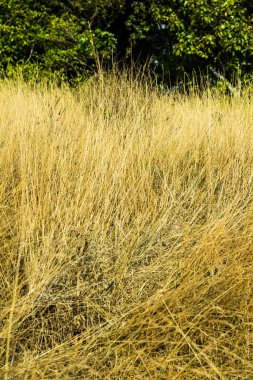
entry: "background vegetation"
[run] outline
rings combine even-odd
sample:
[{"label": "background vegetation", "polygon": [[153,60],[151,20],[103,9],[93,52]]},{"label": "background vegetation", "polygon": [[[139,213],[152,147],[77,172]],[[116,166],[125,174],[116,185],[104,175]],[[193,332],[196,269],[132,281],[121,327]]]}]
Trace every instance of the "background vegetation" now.
[{"label": "background vegetation", "polygon": [[252,251],[253,211],[252,193],[253,189],[253,149],[252,102],[248,94],[232,99],[208,92],[200,96],[178,97],[159,94],[140,82],[103,76],[98,80],[89,80],[77,90],[68,87],[56,88],[41,85],[32,89],[23,83],[16,84],[5,82],[0,86],[0,291],[0,377],[6,380],[69,379],[177,379],[186,380],[251,379],[253,370],[253,274]]},{"label": "background vegetation", "polygon": [[253,45],[253,6],[250,0],[137,0],[53,0],[49,2],[42,0],[35,1],[27,0],[0,0],[0,72],[2,76],[16,76],[21,68],[23,76],[34,79],[44,77],[51,78],[71,79],[91,74],[97,65],[97,56],[109,68],[113,60],[119,61],[123,59],[126,65],[138,61],[141,65],[145,63],[165,81],[173,83],[185,73],[192,74],[193,70],[203,75],[207,74],[208,67],[212,66],[230,80],[239,75],[243,77],[252,71]]}]

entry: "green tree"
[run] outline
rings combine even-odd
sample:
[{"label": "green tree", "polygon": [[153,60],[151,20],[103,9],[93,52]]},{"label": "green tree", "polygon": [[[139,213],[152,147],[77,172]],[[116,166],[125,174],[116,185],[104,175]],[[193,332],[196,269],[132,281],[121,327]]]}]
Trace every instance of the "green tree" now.
[{"label": "green tree", "polygon": [[231,76],[239,69],[246,73],[252,69],[253,41],[252,2],[239,0],[160,0],[156,1],[147,0],[145,1],[134,1],[132,5],[133,11],[128,20],[128,26],[131,31],[131,37],[136,52],[143,50],[143,56],[153,56],[153,61],[162,65],[165,72],[174,72],[181,67],[190,73],[193,69],[205,71],[207,67],[211,65]]},{"label": "green tree", "polygon": [[109,62],[113,54],[120,58],[130,56],[142,63],[150,60],[152,68],[164,79],[171,78],[174,82],[181,72],[192,73],[193,70],[206,73],[208,67],[213,67],[230,80],[237,72],[248,73],[252,71],[253,41],[253,2],[248,0],[103,0],[40,0],[36,1],[28,0],[0,0],[0,74],[11,75],[21,67],[28,77],[36,74],[50,76],[55,74],[64,79],[70,79],[94,70],[100,61]]},{"label": "green tree", "polygon": [[4,75],[14,73],[18,67],[22,67],[24,71],[31,75],[38,70],[48,76],[55,73],[63,78],[70,78],[91,69],[95,61],[94,54],[99,54],[101,58],[108,58],[116,46],[116,38],[108,29],[110,25],[109,20],[113,21],[116,13],[115,8],[115,1],[104,2],[100,1],[72,1],[68,0],[62,1],[39,1],[23,0],[0,0],[0,72]]}]

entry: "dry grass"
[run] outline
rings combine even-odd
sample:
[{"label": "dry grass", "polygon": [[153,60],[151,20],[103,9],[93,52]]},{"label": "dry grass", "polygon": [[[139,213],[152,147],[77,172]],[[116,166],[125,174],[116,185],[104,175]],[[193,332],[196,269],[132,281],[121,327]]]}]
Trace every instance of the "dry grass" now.
[{"label": "dry grass", "polygon": [[248,97],[231,100],[210,95],[175,98],[152,91],[147,87],[114,78],[104,78],[103,82],[90,81],[78,90],[38,87],[33,90],[22,84],[2,83],[0,89],[0,256],[0,360],[2,368],[0,377],[6,380],[53,379],[252,379],[253,367],[253,196],[253,115],[252,100]]}]

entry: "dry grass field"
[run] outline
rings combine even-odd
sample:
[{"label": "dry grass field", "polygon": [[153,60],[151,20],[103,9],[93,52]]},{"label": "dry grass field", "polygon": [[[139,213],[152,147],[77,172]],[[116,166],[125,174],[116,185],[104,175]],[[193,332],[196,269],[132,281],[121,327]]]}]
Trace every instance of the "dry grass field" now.
[{"label": "dry grass field", "polygon": [[253,102],[249,95],[233,99],[207,93],[202,96],[168,96],[135,81],[105,77],[100,80],[91,80],[77,90],[39,85],[32,89],[22,83],[3,82],[0,88],[0,378],[5,380],[92,379],[156,379],[160,380],[253,379]]}]

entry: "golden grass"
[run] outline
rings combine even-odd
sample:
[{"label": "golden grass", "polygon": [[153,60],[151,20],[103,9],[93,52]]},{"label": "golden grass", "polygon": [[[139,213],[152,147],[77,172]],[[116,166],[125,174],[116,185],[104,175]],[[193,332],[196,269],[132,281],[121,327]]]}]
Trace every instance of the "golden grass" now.
[{"label": "golden grass", "polygon": [[102,81],[89,81],[78,90],[39,87],[32,89],[22,84],[2,83],[0,89],[0,293],[0,346],[1,378],[7,380],[56,379],[252,379],[253,367],[253,147],[253,115],[252,98],[244,96],[233,100],[211,95],[182,97],[162,95],[147,86],[121,79],[104,77]]}]

